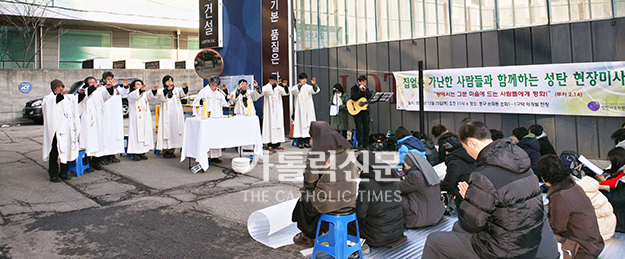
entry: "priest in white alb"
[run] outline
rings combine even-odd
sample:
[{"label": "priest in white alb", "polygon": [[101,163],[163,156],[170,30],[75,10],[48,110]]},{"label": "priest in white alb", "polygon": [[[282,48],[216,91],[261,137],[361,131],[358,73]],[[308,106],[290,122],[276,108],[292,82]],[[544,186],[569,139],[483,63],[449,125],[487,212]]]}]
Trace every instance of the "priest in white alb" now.
[{"label": "priest in white alb", "polygon": [[[128,113],[129,125],[127,151],[128,154],[132,154],[132,161],[148,160],[145,154],[154,148],[154,142],[152,122],[152,117],[149,102],[154,96],[150,91],[146,91],[146,86],[142,81],[137,79],[130,84],[130,91],[127,98],[129,111]],[[154,86],[151,90],[156,91],[159,86]]]},{"label": "priest in white alb", "polygon": [[188,92],[188,87],[186,83],[182,84],[182,88],[174,87],[173,77],[166,75],[162,80],[164,88],[160,91],[152,91],[153,95],[156,95],[161,102],[159,116],[156,149],[163,151],[163,158],[174,158],[176,157],[174,153],[176,148],[181,148],[182,144],[184,128],[184,113],[180,98],[186,96]]},{"label": "priest in white alb", "polygon": [[274,73],[269,76],[269,82],[262,87],[263,103],[263,127],[262,133],[263,143],[268,146],[269,151],[273,151],[274,149],[283,150],[284,148],[279,144],[285,141],[283,109],[283,96],[287,96],[289,88],[286,85],[287,80],[283,80],[284,85],[277,83],[277,77]]},{"label": "priest in white alb", "polygon": [[300,73],[298,76],[299,83],[291,88],[291,93],[294,97],[294,117],[293,122],[294,124],[292,137],[297,138],[301,148],[311,148],[310,141],[309,129],[312,121],[316,121],[316,117],[314,103],[312,95],[319,93],[320,89],[316,83],[316,78],[312,78],[311,82],[312,85],[307,84],[307,73]]},{"label": "priest in white alb", "polygon": [[[106,153],[103,153],[105,160],[110,163],[118,163],[121,161],[115,156],[120,153],[124,153],[124,134],[123,111],[122,95],[121,90],[128,86],[128,79],[125,79],[122,85],[116,88],[113,88],[113,93],[110,97],[104,104],[105,124],[104,123],[107,145]],[[111,71],[103,73],[102,80],[103,84],[114,86],[118,85],[118,80],[114,78],[113,74]]]},{"label": "priest in white alb", "polygon": [[237,115],[245,115],[249,116],[252,115],[256,115],[256,111],[254,105],[254,101],[257,101],[262,95],[261,89],[259,88],[258,83],[254,79],[252,89],[248,89],[248,82],[244,79],[240,79],[236,90],[229,94],[228,99],[232,100],[234,104],[234,113]]},{"label": "priest in white alb", "polygon": [[[199,107],[200,111],[205,102],[210,113],[210,118],[219,118],[224,117],[222,107],[229,107],[229,104],[226,100],[226,96],[223,92],[219,87],[221,81],[219,77],[215,76],[209,79],[208,87],[204,87],[197,95],[193,103],[193,111],[194,115],[197,115],[196,107]],[[211,149],[209,152],[209,162],[214,163],[218,163],[222,162],[219,158],[222,154],[220,149]]]},{"label": "priest in white alb", "polygon": [[[80,122],[78,108],[78,101],[76,96],[67,94],[70,91],[66,88],[61,80],[56,79],[51,82],[51,90],[53,91],[43,98],[42,108],[42,112],[44,120],[43,153],[43,160],[49,163],[48,171],[51,182],[59,182],[63,180],[71,179],[68,173],[69,166],[68,163],[78,158],[79,149],[78,136],[80,132]],[[84,92],[84,89],[79,90]]]}]

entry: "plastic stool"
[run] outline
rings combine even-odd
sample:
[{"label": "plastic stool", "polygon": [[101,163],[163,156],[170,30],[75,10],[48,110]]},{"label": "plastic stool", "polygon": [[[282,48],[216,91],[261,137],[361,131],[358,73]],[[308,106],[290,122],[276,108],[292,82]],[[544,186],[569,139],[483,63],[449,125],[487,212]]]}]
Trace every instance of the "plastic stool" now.
[{"label": "plastic stool", "polygon": [[[83,176],[83,174],[84,170],[88,170],[89,174],[91,171],[89,163],[85,150],[79,150],[79,155],[76,160],[70,162],[69,167],[69,172],[76,172],[77,177],[79,177]],[[85,160],[87,160],[86,164]]]},{"label": "plastic stool", "polygon": [[[127,150],[128,148],[128,136],[124,136],[124,143],[125,141],[124,151],[126,155],[126,157],[131,157],[131,154],[128,154]],[[122,154],[120,154],[120,157],[124,155]]]},{"label": "plastic stool", "polygon": [[297,139],[298,138],[294,138],[292,142],[292,146],[300,147],[300,145]]},{"label": "plastic stool", "polygon": [[[312,255],[312,258],[315,259],[317,252],[323,252],[337,259],[345,259],[355,252],[358,251],[360,258],[363,258],[362,249],[362,244],[360,238],[356,213],[352,212],[347,213],[323,214],[320,217],[317,228],[315,242]],[[329,231],[326,235],[319,236],[320,226],[324,221],[329,223]],[[348,235],[348,223],[353,222],[356,224],[356,236]],[[348,241],[352,241],[354,245],[350,246],[348,245]],[[328,245],[322,245],[321,242],[328,242]]]}]

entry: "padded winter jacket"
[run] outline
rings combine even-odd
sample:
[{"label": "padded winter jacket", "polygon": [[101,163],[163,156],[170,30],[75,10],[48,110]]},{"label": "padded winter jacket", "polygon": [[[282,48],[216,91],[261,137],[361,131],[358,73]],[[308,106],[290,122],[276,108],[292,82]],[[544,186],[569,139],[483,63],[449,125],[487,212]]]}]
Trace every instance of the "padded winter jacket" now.
[{"label": "padded winter jacket", "polygon": [[440,184],[430,186],[422,172],[418,169],[414,167],[406,170],[406,178],[399,183],[400,190],[402,195],[402,202],[401,200],[405,223],[407,228],[418,228],[433,225],[439,222],[443,216],[445,209],[440,197]]},{"label": "padded winter jacket", "polygon": [[541,238],[544,215],[543,203],[538,180],[531,169],[530,159],[522,149],[506,140],[502,139],[493,142],[485,147],[479,154],[477,160],[477,167],[471,175],[469,181],[469,186],[465,198],[459,207],[458,219],[461,226],[468,232],[475,233],[471,240],[475,252],[482,258],[535,258]]},{"label": "padded winter jacket", "polygon": [[412,136],[407,136],[397,141],[398,146],[399,158],[399,164],[402,165],[403,163],[403,159],[407,152],[414,152],[419,154],[422,156],[427,158],[426,155],[425,149],[426,151],[426,149],[422,141]]},{"label": "padded winter jacket", "polygon": [[605,246],[603,238],[601,236],[592,204],[581,187],[575,183],[571,176],[560,182],[552,185],[549,189],[547,196],[549,200],[549,221],[554,234],[563,238],[572,240],[578,243],[580,247],[575,258],[597,258]]},{"label": "padded winter jacket", "polygon": [[446,172],[447,172],[444,179],[441,183],[441,190],[446,191],[452,194],[456,197],[455,202],[458,207],[462,198],[459,193],[457,186],[459,182],[468,182],[470,175],[476,167],[476,161],[468,154],[464,148],[460,148],[455,150],[447,156],[445,163],[447,167]]},{"label": "padded winter jacket", "polygon": [[610,239],[614,234],[617,222],[615,214],[613,212],[613,208],[606,197],[599,191],[599,183],[594,179],[585,175],[581,180],[577,180],[577,184],[580,185],[590,200],[594,208],[601,235],[605,241],[606,240]]},{"label": "padded winter jacket", "polygon": [[619,181],[616,183],[616,187],[611,187],[609,192],[605,191],[600,191],[604,194],[611,204],[614,210],[614,213],[617,219],[616,233],[617,232],[625,233],[625,177],[621,177]]},{"label": "padded winter jacket", "polygon": [[541,147],[540,144],[536,138],[532,137],[525,137],[516,144],[520,147],[527,153],[530,159],[531,164],[531,168],[538,178],[540,182],[541,181],[540,172],[537,170],[536,163],[541,157],[540,151]]},{"label": "padded winter jacket", "polygon": [[401,196],[399,190],[399,178],[395,178],[395,181],[375,180],[375,173],[371,171],[368,173],[361,173],[362,180],[359,185],[359,193],[356,205],[356,210],[361,237],[366,239],[367,244],[373,247],[384,246],[394,242],[402,237],[405,229],[401,203]]}]

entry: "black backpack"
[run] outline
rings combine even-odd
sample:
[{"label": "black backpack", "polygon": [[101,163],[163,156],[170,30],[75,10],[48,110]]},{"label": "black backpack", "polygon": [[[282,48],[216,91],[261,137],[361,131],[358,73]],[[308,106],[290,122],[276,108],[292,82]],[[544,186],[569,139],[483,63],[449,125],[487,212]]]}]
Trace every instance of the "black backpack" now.
[{"label": "black backpack", "polygon": [[425,151],[426,153],[426,157],[429,163],[433,166],[437,164],[438,164],[439,160],[438,152],[435,146],[433,141],[424,134],[419,132],[413,132],[413,136],[418,139],[420,139],[423,143],[426,149]]},{"label": "black backpack", "polygon": [[571,170],[571,174],[580,179],[584,176],[584,172],[583,165],[579,160],[579,155],[576,151],[566,150],[561,152],[560,157],[569,168]]}]

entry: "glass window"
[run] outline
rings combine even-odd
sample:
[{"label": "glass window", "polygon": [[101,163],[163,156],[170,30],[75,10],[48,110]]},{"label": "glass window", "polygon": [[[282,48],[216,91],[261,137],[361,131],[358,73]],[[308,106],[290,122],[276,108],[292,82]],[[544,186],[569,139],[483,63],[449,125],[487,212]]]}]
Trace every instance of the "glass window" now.
[{"label": "glass window", "polygon": [[[498,0],[499,27],[501,29],[535,25],[546,24],[548,23],[546,0]],[[559,0],[551,0],[555,2]]]},{"label": "glass window", "polygon": [[[571,22],[587,20],[608,18],[612,17],[612,5],[610,1],[611,0],[552,0],[550,5],[551,11],[551,22],[554,23]],[[618,10],[619,2],[624,0],[615,0],[614,4],[617,9]]]},{"label": "glass window", "polygon": [[327,4],[327,0],[319,0],[318,3],[319,3],[318,8],[319,6],[318,16],[319,22],[319,33],[318,31],[319,39],[319,48],[324,48],[328,47],[328,20],[329,18]]},{"label": "glass window", "polygon": [[592,0],[591,3],[591,15],[592,19],[595,19],[608,18],[612,17],[612,4],[610,0]]},{"label": "glass window", "polygon": [[365,12],[360,15],[365,14],[366,19],[366,23],[358,23],[359,29],[359,33],[363,30],[366,37],[361,43],[370,42],[375,42],[377,39],[377,33],[375,29],[367,29],[370,28],[377,28],[376,19],[376,0],[366,0],[366,5],[365,3],[366,8]]},{"label": "glass window", "polygon": [[130,36],[131,58],[140,60],[145,61],[149,61],[163,59],[173,59],[173,38],[166,36],[155,35],[137,34],[131,33]]},{"label": "glass window", "polygon": [[399,0],[399,7],[400,29],[400,39],[408,39],[412,38],[412,34],[411,9],[411,0]]},{"label": "glass window", "polygon": [[482,30],[492,30],[496,29],[496,21],[495,4],[495,0],[482,0],[481,3],[481,12]]},{"label": "glass window", "polygon": [[[377,0],[376,9],[377,13],[377,41],[384,41],[389,39],[389,9],[389,3],[385,0]],[[395,0],[390,0],[391,3]]]},{"label": "glass window", "polygon": [[345,43],[344,38],[345,40],[346,24],[345,1],[346,0],[333,0],[336,2],[334,2],[337,15],[336,16],[336,24],[333,26],[337,26],[332,30],[335,34],[335,45],[332,45],[332,40],[331,42],[331,46],[335,46],[344,45]]},{"label": "glass window", "polygon": [[568,0],[551,0],[551,22],[554,23],[568,22],[570,19],[570,15],[569,11]]},{"label": "glass window", "polygon": [[97,58],[111,58],[111,32],[98,32],[78,31],[68,30],[66,31],[62,31],[59,40],[59,68],[82,68],[82,61]]},{"label": "glass window", "polygon": [[437,14],[436,18],[437,24],[437,35],[445,35],[450,34],[449,13],[449,0],[438,0],[436,1],[437,5]]},{"label": "glass window", "polygon": [[413,38],[417,38],[426,36],[425,35],[425,18],[424,20],[425,14],[424,4],[423,0],[418,0],[413,2],[413,13],[412,17],[413,21]]},{"label": "glass window", "polygon": [[624,17],[625,15],[625,0],[614,0],[615,13],[615,17]]},{"label": "glass window", "polygon": [[195,58],[195,57],[199,51],[199,37],[188,37],[188,60],[194,60]]},{"label": "glass window", "polygon": [[3,27],[5,28],[0,28],[0,68],[24,68],[22,67],[34,68],[35,62],[34,58],[36,45],[25,43],[23,35],[26,34],[26,39],[32,39],[33,35],[33,29],[22,29]]},{"label": "glass window", "polygon": [[[346,40],[346,44],[354,44],[358,42],[358,37],[356,27],[356,23],[359,22],[363,22],[358,20],[356,14],[357,12],[355,2],[357,0],[346,0],[347,7],[346,8],[347,18],[346,22],[347,26]],[[365,11],[360,6],[358,12],[362,14]],[[358,5],[361,6],[363,5]]]},{"label": "glass window", "polygon": [[467,31],[466,26],[467,19],[465,17],[465,11],[466,9],[464,0],[452,0],[452,31],[455,33],[460,33],[465,32]]},{"label": "glass window", "polygon": [[388,18],[389,22],[388,27],[388,39],[391,40],[395,40],[400,38],[400,19],[399,0],[388,0]]},{"label": "glass window", "polygon": [[466,0],[466,6],[467,26],[468,31],[480,31],[481,29],[481,23],[480,0]]}]

